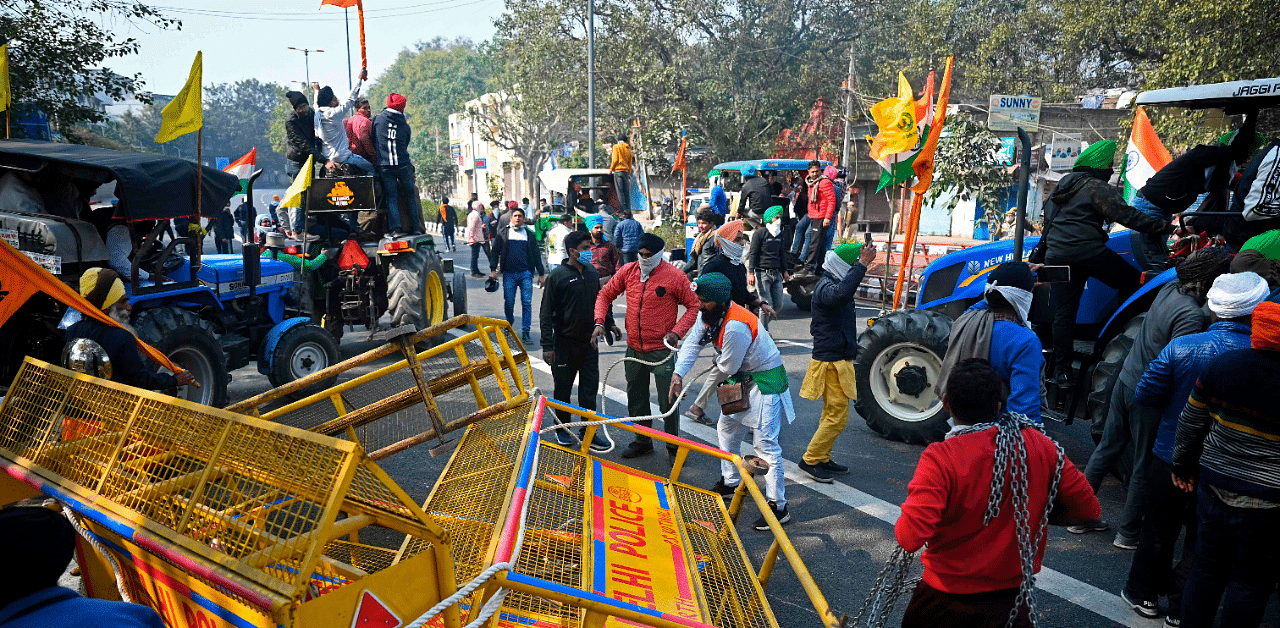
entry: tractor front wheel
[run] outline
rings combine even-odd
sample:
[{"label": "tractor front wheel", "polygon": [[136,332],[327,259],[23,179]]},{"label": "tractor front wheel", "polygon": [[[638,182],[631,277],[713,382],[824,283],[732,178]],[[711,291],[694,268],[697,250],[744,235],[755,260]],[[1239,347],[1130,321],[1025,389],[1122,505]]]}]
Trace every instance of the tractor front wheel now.
[{"label": "tractor front wheel", "polygon": [[179,387],[176,392],[177,397],[213,407],[224,407],[229,403],[228,386],[230,378],[227,368],[226,356],[212,331],[212,324],[190,311],[168,307],[158,307],[140,312],[134,317],[133,326],[138,337],[166,355],[174,365],[191,373],[199,387],[188,385]]},{"label": "tractor front wheel", "polygon": [[[338,344],[330,333],[320,326],[309,323],[303,323],[291,328],[283,334],[275,344],[274,353],[271,357],[268,378],[273,387],[279,387],[322,370],[340,361]],[[336,382],[336,376],[321,381],[288,395],[292,400],[305,397],[330,387]]]},{"label": "tractor front wheel", "polygon": [[889,439],[923,444],[940,440],[948,430],[946,413],[937,387],[952,325],[951,319],[944,315],[926,310],[911,309],[895,311],[879,319],[860,336],[855,368],[858,398],[854,406],[873,431]]}]

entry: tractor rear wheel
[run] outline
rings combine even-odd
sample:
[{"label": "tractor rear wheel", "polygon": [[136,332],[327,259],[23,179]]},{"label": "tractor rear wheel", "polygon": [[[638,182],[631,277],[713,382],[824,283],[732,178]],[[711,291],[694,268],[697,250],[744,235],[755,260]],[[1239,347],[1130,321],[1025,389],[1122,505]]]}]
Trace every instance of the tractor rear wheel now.
[{"label": "tractor rear wheel", "polygon": [[922,444],[940,440],[948,430],[946,413],[937,387],[953,321],[943,314],[924,310],[911,309],[892,312],[878,320],[859,337],[858,355],[855,364],[858,398],[854,406],[872,430],[889,439]]},{"label": "tractor rear wheel", "polygon": [[133,326],[138,337],[163,353],[177,366],[191,373],[200,387],[192,385],[182,386],[177,389],[177,397],[205,405],[222,408],[229,404],[228,385],[230,377],[227,368],[226,357],[213,332],[213,324],[190,311],[168,307],[157,307],[140,312],[134,317]]},{"label": "tractor rear wheel", "polygon": [[387,296],[392,326],[413,325],[418,331],[444,321],[446,305],[444,298],[442,269],[438,258],[424,246],[411,252],[398,255],[390,260],[387,285]]},{"label": "tractor rear wheel", "polygon": [[1087,400],[1089,417],[1092,422],[1092,431],[1095,443],[1100,441],[1103,427],[1108,416],[1112,394],[1123,364],[1137,339],[1146,316],[1145,312],[1135,316],[1126,323],[1122,332],[1111,339],[1104,348],[1101,358],[1092,371],[1090,388]]}]

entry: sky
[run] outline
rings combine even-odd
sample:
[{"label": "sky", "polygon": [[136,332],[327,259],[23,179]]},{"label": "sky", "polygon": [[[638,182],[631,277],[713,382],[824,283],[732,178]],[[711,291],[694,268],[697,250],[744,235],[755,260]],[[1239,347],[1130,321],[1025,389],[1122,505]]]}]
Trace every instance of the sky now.
[{"label": "sky", "polygon": [[[320,49],[326,52],[309,54],[311,80],[345,89],[347,82],[346,33],[342,9],[328,5],[320,10],[318,0],[143,0],[171,17],[183,20],[181,30],[162,30],[150,25],[131,24],[122,20],[105,21],[103,25],[112,33],[137,39],[141,47],[139,54],[105,61],[104,65],[119,74],[141,73],[148,92],[174,95],[186,81],[197,51],[203,51],[203,85],[209,85],[251,78],[288,85],[295,89],[307,77],[303,54],[287,47]],[[477,41],[490,38],[494,33],[493,20],[503,12],[504,0],[366,0],[366,41],[370,78],[375,78],[394,61],[399,52],[419,41],[443,38],[466,37]],[[355,8],[350,10],[352,77],[358,74],[360,66],[359,39]]]}]

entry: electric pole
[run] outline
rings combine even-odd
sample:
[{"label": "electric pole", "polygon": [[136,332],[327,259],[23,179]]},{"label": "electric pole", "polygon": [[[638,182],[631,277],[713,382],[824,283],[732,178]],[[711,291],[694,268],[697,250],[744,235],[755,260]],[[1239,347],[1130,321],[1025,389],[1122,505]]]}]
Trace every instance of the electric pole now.
[{"label": "electric pole", "polygon": [[314,49],[298,48],[290,46],[288,49],[303,52],[306,65],[306,80],[305,89],[310,89],[311,83],[309,73],[309,52],[325,52],[321,49]]},{"label": "electric pole", "polygon": [[588,0],[587,45],[588,68],[588,166],[593,169],[596,167],[595,156],[596,150],[595,143],[596,135],[594,92],[594,0]]},{"label": "electric pole", "polygon": [[[841,165],[848,171],[851,157],[850,153],[852,141],[852,118],[854,114],[854,105],[853,101],[854,91],[854,71],[855,43],[851,38],[850,47],[848,73],[845,85],[846,96],[844,132]],[[849,181],[853,181],[856,176],[853,172],[849,174]]]}]

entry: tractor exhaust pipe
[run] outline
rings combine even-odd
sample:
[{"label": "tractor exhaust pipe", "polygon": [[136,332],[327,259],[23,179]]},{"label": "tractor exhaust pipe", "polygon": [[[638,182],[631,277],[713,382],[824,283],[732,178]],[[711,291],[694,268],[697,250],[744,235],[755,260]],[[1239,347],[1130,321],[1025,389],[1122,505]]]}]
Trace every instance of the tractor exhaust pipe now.
[{"label": "tractor exhaust pipe", "polygon": [[1022,127],[1017,127],[1017,135],[1021,145],[1021,158],[1019,172],[1018,200],[1015,212],[1016,216],[1015,220],[1013,260],[1021,262],[1024,258],[1023,254],[1024,248],[1025,224],[1027,213],[1027,204],[1029,189],[1029,180],[1031,164],[1031,144],[1029,136]]}]

